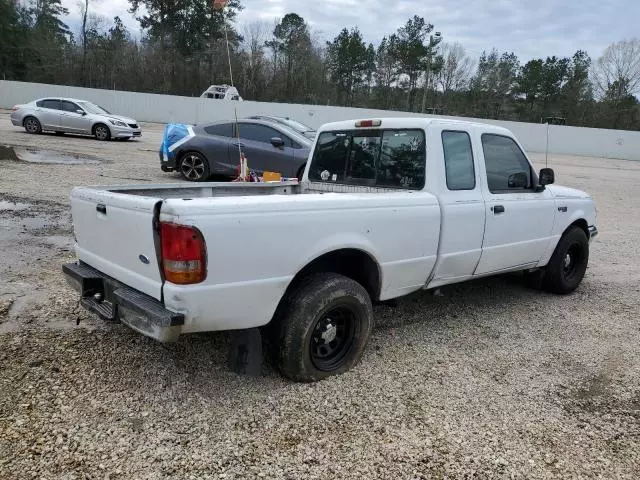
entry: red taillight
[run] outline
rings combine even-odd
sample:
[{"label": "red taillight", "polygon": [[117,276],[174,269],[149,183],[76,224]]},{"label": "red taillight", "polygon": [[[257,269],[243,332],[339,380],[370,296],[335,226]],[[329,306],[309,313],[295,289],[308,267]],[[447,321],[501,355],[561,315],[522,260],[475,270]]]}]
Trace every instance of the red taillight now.
[{"label": "red taillight", "polygon": [[206,278],[206,252],[205,243],[201,233],[196,228],[168,223],[161,223],[161,238],[162,260],[165,279],[172,283],[182,285],[200,283]]},{"label": "red taillight", "polygon": [[16,105],[17,106],[13,106],[12,108],[12,112],[13,110],[14,112],[18,110],[19,110],[20,107]]},{"label": "red taillight", "polygon": [[360,120],[355,123],[356,128],[369,127],[377,127],[381,125],[381,120]]}]

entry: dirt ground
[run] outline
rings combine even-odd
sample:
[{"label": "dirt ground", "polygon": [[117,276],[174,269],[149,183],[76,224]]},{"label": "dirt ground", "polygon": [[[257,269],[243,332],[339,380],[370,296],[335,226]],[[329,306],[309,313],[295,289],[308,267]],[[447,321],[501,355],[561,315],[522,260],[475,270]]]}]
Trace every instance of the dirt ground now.
[{"label": "dirt ground", "polygon": [[[551,155],[557,183],[589,191],[597,201],[599,237],[592,246],[590,266],[582,286],[572,295],[561,297],[526,289],[514,275],[443,288],[441,297],[422,292],[403,299],[397,307],[376,307],[376,330],[361,364],[350,373],[308,386],[286,382],[267,364],[262,378],[239,377],[228,371],[225,358],[228,339],[224,333],[184,337],[176,345],[160,345],[120,325],[106,324],[79,309],[76,293],[66,286],[60,264],[74,259],[69,194],[74,185],[181,182],[179,175],[160,172],[158,154],[163,126],[146,124],[140,141],[102,143],[90,138],[51,135],[31,136],[9,124],[8,112],[0,112],[0,457],[0,479],[163,478],[497,478],[638,478],[640,474],[640,212],[640,162]],[[533,155],[538,168],[545,165],[543,155]]]}]

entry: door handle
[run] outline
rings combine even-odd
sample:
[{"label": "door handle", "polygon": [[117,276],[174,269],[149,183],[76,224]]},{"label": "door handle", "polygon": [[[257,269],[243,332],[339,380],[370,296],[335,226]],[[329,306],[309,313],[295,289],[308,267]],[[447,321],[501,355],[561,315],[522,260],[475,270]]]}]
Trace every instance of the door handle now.
[{"label": "door handle", "polygon": [[505,210],[504,206],[500,205],[496,205],[491,208],[495,215],[496,214],[500,214],[505,212]]},{"label": "door handle", "polygon": [[107,214],[107,210],[106,205],[102,204],[98,204],[96,207],[96,211],[99,213],[106,215]]}]

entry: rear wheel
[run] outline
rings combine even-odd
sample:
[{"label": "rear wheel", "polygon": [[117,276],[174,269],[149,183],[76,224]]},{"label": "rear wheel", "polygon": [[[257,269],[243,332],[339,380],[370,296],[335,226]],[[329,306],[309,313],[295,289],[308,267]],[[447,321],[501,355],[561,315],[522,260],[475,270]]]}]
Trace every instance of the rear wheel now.
[{"label": "rear wheel", "polygon": [[361,358],[369,338],[373,325],[373,315],[370,297],[364,287],[352,279],[333,273],[319,273],[306,278],[284,301],[275,318],[277,356],[280,370],[286,376],[296,381],[307,382],[317,381],[329,376],[343,373],[351,369]]},{"label": "rear wheel", "polygon": [[25,129],[27,133],[32,134],[38,134],[42,132],[42,128],[40,122],[34,117],[26,117],[23,123]]},{"label": "rear wheel", "polygon": [[94,127],[94,135],[98,140],[102,141],[106,141],[110,139],[111,137],[111,133],[109,129],[106,125],[102,124],[99,124]]},{"label": "rear wheel", "polygon": [[543,285],[546,289],[554,293],[561,294],[568,294],[575,290],[581,282],[587,269],[589,256],[589,244],[586,233],[580,228],[576,226],[569,228],[561,238],[551,258],[544,274]]},{"label": "rear wheel", "polygon": [[179,164],[179,171],[186,180],[198,182],[207,180],[211,176],[208,160],[201,154],[197,152],[187,152],[182,157]]}]

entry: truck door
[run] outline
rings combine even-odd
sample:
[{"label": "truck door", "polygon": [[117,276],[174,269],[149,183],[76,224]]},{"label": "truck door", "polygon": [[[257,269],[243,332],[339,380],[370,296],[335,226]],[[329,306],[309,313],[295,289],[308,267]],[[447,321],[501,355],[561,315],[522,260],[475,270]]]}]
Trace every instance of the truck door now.
[{"label": "truck door", "polygon": [[483,171],[483,185],[486,213],[486,222],[482,255],[475,274],[480,275],[520,267],[525,268],[536,265],[548,246],[553,228],[555,212],[555,204],[551,194],[548,190],[536,192],[537,178],[529,161],[517,143],[512,138],[503,135],[486,133],[481,135],[480,140],[485,167]]},{"label": "truck door", "polygon": [[482,253],[482,246],[485,224],[485,204],[480,180],[478,155],[473,149],[471,136],[467,131],[432,127],[430,134],[430,144],[435,157],[443,159],[434,171],[433,180],[438,186],[441,211],[441,233],[439,254],[433,277],[428,286],[435,286],[464,280],[472,277]]}]

